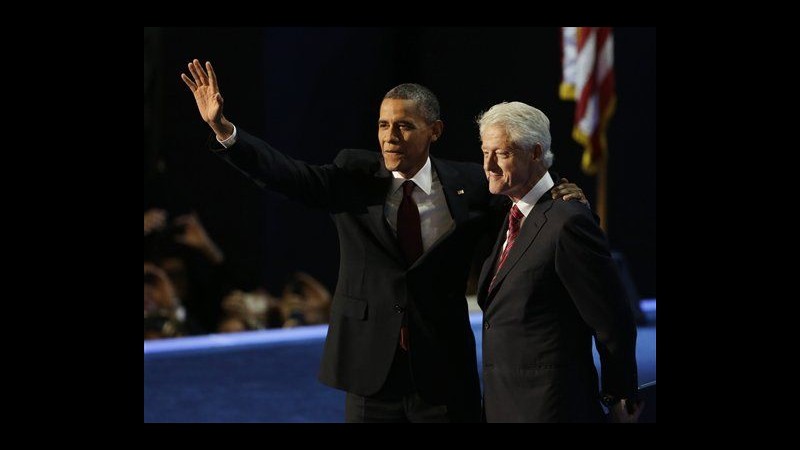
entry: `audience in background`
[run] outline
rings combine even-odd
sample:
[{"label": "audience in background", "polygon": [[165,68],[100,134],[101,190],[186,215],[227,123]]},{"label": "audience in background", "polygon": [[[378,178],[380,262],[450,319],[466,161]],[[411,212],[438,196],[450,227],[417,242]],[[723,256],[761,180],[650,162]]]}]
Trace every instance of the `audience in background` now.
[{"label": "audience in background", "polygon": [[234,290],[225,297],[222,303],[223,316],[217,328],[217,332],[225,332],[274,328],[289,328],[298,326],[328,323],[331,301],[331,294],[322,284],[306,273],[299,272],[294,274],[284,287],[282,296],[278,298],[272,296],[262,289],[251,292],[244,292],[240,290]]},{"label": "audience in background", "polygon": [[144,339],[157,339],[184,335],[185,311],[182,306],[179,299],[175,294],[175,289],[164,270],[152,263],[145,261],[144,266]]},{"label": "audience in background", "polygon": [[263,288],[250,292],[230,286],[230,277],[224,264],[225,258],[219,247],[210,237],[196,213],[182,214],[172,218],[166,209],[148,208],[144,214],[145,271],[145,339],[151,339],[222,332],[233,332],[328,323],[332,295],[321,283],[308,274],[300,272],[293,274],[283,289],[281,297],[274,297]]},{"label": "audience in background", "polygon": [[208,234],[197,216],[194,212],[173,217],[163,209],[152,208],[145,212],[145,259],[163,269],[169,278],[177,297],[186,310],[186,318],[184,326],[186,334],[203,334],[215,331],[220,314],[220,300],[229,287],[228,275],[224,264],[224,255]]}]

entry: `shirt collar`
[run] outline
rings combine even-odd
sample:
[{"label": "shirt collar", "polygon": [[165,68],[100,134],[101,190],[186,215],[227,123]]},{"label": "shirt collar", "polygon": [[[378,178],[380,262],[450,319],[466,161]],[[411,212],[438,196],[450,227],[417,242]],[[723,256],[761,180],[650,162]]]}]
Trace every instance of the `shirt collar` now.
[{"label": "shirt collar", "polygon": [[547,171],[544,175],[525,196],[516,203],[516,205],[526,218],[528,216],[541,196],[548,192],[554,185],[552,178]]},{"label": "shirt collar", "polygon": [[[432,185],[432,166],[430,157],[428,157],[423,167],[410,179],[427,195],[431,195]],[[392,171],[393,179],[391,192],[393,193],[399,189],[406,180],[398,171]]]}]

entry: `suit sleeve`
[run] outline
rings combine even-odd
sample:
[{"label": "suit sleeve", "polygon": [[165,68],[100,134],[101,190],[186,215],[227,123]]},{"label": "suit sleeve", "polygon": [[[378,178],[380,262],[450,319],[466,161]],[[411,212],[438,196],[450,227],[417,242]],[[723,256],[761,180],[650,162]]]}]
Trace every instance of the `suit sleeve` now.
[{"label": "suit sleeve", "polygon": [[313,165],[291,158],[276,150],[266,142],[238,128],[238,140],[231,148],[219,150],[215,153],[242,172],[260,187],[282,193],[292,199],[313,207],[332,208],[336,198],[335,189],[341,172],[335,165]]},{"label": "suit sleeve", "polygon": [[638,380],[635,354],[636,342],[636,326],[617,268],[610,254],[605,236],[588,213],[572,215],[566,222],[559,235],[556,252],[556,270],[559,276],[585,322],[594,330],[597,349],[601,359],[602,392],[618,398],[632,398],[638,390]]}]

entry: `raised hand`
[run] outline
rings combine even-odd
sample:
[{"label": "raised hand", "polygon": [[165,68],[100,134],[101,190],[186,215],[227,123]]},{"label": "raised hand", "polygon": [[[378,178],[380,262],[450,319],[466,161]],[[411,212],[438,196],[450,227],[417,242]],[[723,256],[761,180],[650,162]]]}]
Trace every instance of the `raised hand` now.
[{"label": "raised hand", "polygon": [[173,222],[181,232],[175,236],[175,240],[179,243],[189,246],[198,250],[204,254],[212,263],[219,264],[224,260],[224,256],[221,251],[208,235],[195,213],[178,216]]},{"label": "raised hand", "polygon": [[205,64],[205,70],[197,59],[195,59],[187,65],[192,78],[181,72],[181,78],[189,88],[193,94],[202,118],[214,131],[217,135],[218,139],[223,140],[230,136],[233,132],[233,125],[224,118],[223,111],[223,106],[224,100],[220,93],[215,72],[209,60]]},{"label": "raised hand", "polygon": [[144,213],[144,236],[146,236],[153,232],[163,230],[166,224],[167,212],[162,209],[152,208]]}]

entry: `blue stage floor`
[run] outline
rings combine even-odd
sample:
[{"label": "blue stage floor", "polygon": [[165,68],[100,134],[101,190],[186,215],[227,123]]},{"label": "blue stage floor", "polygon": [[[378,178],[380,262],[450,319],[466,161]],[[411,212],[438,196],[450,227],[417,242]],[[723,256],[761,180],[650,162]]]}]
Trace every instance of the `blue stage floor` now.
[{"label": "blue stage floor", "polygon": [[[344,414],[344,393],[322,385],[316,378],[327,328],[323,325],[296,328],[181,338],[144,342],[144,422],[342,422]],[[649,325],[639,327],[637,354],[640,384],[656,381],[656,345],[655,300],[642,302],[642,308],[650,320]],[[481,363],[481,312],[473,312],[471,320],[477,343],[479,367]],[[595,363],[600,366],[595,352]]]}]

